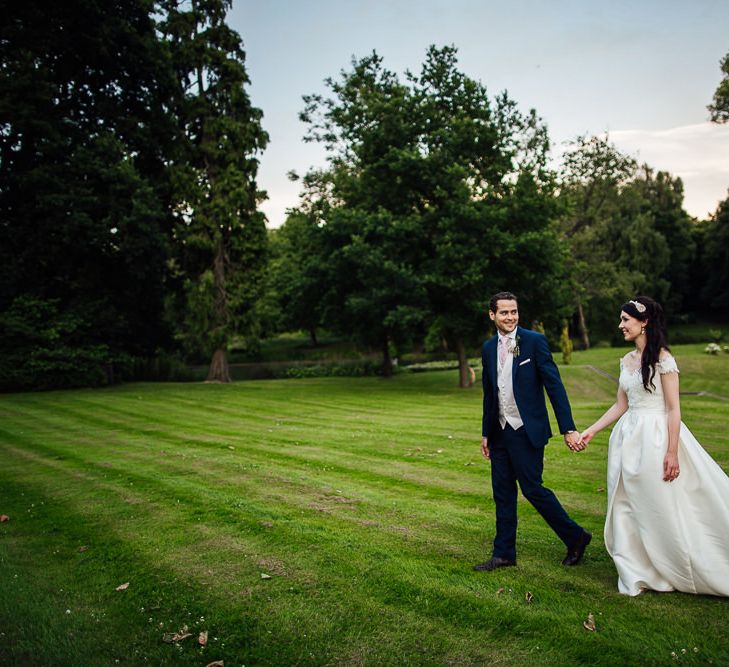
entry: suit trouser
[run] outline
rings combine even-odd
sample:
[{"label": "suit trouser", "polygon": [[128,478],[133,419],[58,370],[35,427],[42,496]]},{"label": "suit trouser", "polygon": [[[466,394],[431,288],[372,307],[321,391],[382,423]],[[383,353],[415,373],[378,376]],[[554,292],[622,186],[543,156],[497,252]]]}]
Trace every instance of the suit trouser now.
[{"label": "suit trouser", "polygon": [[532,446],[523,427],[515,431],[507,422],[505,429],[498,427],[489,441],[493,495],[496,507],[496,536],[494,540],[493,556],[516,561],[517,503],[517,481],[523,494],[568,548],[576,543],[583,529],[569,517],[553,492],[544,486],[542,481],[544,448]]}]

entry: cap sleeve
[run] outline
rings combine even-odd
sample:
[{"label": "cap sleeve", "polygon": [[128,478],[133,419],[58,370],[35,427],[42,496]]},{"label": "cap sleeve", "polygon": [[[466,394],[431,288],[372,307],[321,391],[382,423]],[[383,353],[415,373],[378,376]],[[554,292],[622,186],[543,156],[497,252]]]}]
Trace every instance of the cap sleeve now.
[{"label": "cap sleeve", "polygon": [[673,373],[679,373],[678,367],[674,357],[671,354],[667,355],[656,364],[657,369],[660,374]]}]

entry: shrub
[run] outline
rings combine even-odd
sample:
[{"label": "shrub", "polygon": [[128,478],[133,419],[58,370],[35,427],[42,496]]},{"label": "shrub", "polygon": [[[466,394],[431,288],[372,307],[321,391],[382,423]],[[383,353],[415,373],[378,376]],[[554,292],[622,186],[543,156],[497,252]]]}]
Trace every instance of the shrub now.
[{"label": "shrub", "polygon": [[196,379],[194,371],[177,357],[161,349],[154,357],[134,357],[118,379],[145,381],[192,381]]},{"label": "shrub", "polygon": [[569,329],[566,320],[563,325],[560,341],[563,363],[568,366],[571,362],[573,349],[573,344],[569,334]]},{"label": "shrub", "polygon": [[87,342],[89,325],[80,314],[70,311],[62,311],[57,300],[42,299],[26,295],[16,298],[7,310],[0,315],[0,390],[46,389],[104,385],[114,381],[116,369],[126,366],[131,359],[126,355],[115,353],[105,344]]},{"label": "shrub", "polygon": [[293,378],[336,377],[355,377],[374,376],[383,374],[381,364],[370,361],[356,361],[358,362],[329,364],[303,365],[292,366],[285,369],[282,377]]}]

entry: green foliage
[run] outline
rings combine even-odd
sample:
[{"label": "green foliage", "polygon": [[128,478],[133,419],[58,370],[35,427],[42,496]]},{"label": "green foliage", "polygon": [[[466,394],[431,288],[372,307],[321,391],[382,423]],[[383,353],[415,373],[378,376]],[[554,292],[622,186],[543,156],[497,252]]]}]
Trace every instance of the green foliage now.
[{"label": "green foliage", "polygon": [[[245,88],[248,81],[244,63],[245,55],[239,35],[224,22],[231,5],[230,0],[216,0],[184,6],[175,0],[160,2],[165,14],[159,28],[168,47],[176,77],[177,91],[174,110],[180,126],[176,159],[171,167],[179,280],[184,284],[183,300],[173,305],[179,314],[183,314],[181,332],[188,350],[194,349],[203,354],[222,353],[222,360],[234,334],[250,334],[255,328],[255,307],[261,293],[266,256],[266,233],[264,216],[255,209],[262,195],[256,188],[257,155],[266,145],[268,137],[261,127],[261,111],[252,106]],[[211,367],[211,379],[227,380],[228,374],[225,362],[221,367]]]},{"label": "green foliage", "polygon": [[700,294],[701,301],[709,311],[729,314],[729,197],[720,203],[712,219],[706,223],[703,235],[703,249],[700,259],[699,271],[701,276],[702,290]]},{"label": "green foliage", "polygon": [[314,279],[321,302],[321,320],[339,332],[356,332],[360,339],[383,350],[387,367],[390,342],[398,348],[414,339],[445,340],[465,364],[464,349],[483,335],[484,306],[489,294],[509,286],[534,308],[533,315],[559,322],[558,312],[566,297],[560,281],[565,254],[554,223],[556,213],[553,176],[545,169],[548,144],[546,129],[533,111],[522,115],[505,93],[491,101],[484,86],[458,70],[455,47],[429,48],[419,75],[408,73],[404,84],[386,68],[377,53],[355,62],[339,81],[327,80],[333,97],[308,96],[302,118],[309,126],[308,139],[324,142],[330,154],[329,169],[308,174],[302,210],[320,240],[316,261],[307,260],[309,245],[295,265],[299,274],[312,264],[321,271]]},{"label": "green foliage", "polygon": [[182,361],[178,355],[162,350],[150,357],[135,357],[131,359],[124,380],[149,381],[169,381],[180,382],[197,380],[194,373],[188,365]]},{"label": "green foliage", "polygon": [[724,332],[720,329],[709,329],[709,335],[714,343],[720,343],[724,336]]},{"label": "green foliage", "polygon": [[16,389],[46,389],[63,387],[98,386],[113,381],[113,363],[127,360],[114,355],[107,346],[82,344],[83,340],[88,338],[88,333],[83,329],[89,325],[82,314],[60,311],[58,300],[51,301],[24,296],[16,298],[7,310],[0,314],[0,390],[5,391]]},{"label": "green foliage", "polygon": [[[650,271],[655,272],[653,283],[649,282],[638,288],[660,300],[668,316],[683,312],[686,306],[689,306],[693,296],[690,282],[692,265],[696,256],[696,246],[692,232],[693,223],[690,217],[683,208],[683,184],[680,178],[674,178],[666,172],[658,172],[655,176],[650,168],[644,165],[642,174],[630,184],[630,188],[636,191],[640,199],[639,207],[642,213],[650,215],[653,230],[662,237],[667,248],[668,257],[662,269],[657,264],[649,265],[644,264],[644,273],[651,277]],[[657,252],[665,257],[666,251],[648,247],[649,254],[653,255]],[[639,252],[640,262],[645,260]]]},{"label": "green foliage", "polygon": [[615,244],[613,240],[614,229],[613,220],[620,217],[619,196],[622,187],[634,176],[637,165],[633,159],[620,153],[608,140],[595,137],[580,136],[567,148],[561,178],[563,185],[560,195],[563,204],[562,229],[571,249],[568,270],[576,308],[584,313],[585,321],[581,335],[584,344],[589,342],[586,326],[591,329],[597,324],[589,315],[607,310],[616,303],[622,303],[625,294],[633,294],[635,280],[630,266],[618,271],[613,255]]},{"label": "green foliage", "polygon": [[718,123],[724,123],[729,122],[729,53],[721,60],[720,66],[723,77],[714,94],[712,103],[707,107],[710,112],[712,121]]},{"label": "green foliage", "polygon": [[[166,184],[163,161],[171,134],[171,121],[161,110],[169,91],[169,78],[148,3],[123,0],[105,2],[90,0],[80,3],[15,3],[4,7],[0,41],[0,218],[0,311],[16,321],[33,321],[38,303],[52,308],[52,321],[62,333],[52,350],[41,338],[10,352],[0,363],[13,371],[4,379],[24,387],[66,386],[106,381],[112,370],[99,374],[97,366],[116,364],[128,355],[149,354],[170,340],[162,306],[167,277],[168,220],[164,195]],[[27,304],[31,312],[18,314],[19,304]]]},{"label": "green foliage", "polygon": [[419,252],[419,221],[416,209],[418,196],[412,186],[417,160],[417,128],[412,120],[413,100],[407,87],[400,84],[394,74],[383,67],[382,59],[374,54],[354,63],[351,72],[343,72],[340,81],[327,80],[334,97],[308,96],[302,119],[309,124],[308,139],[324,142],[330,154],[330,169],[306,175],[307,197],[303,203],[303,212],[307,215],[319,241],[313,248],[306,244],[304,251],[315,249],[319,273],[315,278],[322,305],[317,310],[329,329],[354,334],[361,342],[382,349],[384,374],[391,373],[390,344],[400,345],[413,338],[422,328],[426,314],[426,292],[413,263]]},{"label": "green foliage", "polygon": [[301,329],[310,333],[312,342],[316,343],[316,330],[323,324],[325,303],[322,297],[325,292],[328,275],[326,263],[322,261],[326,254],[323,236],[324,232],[313,215],[306,215],[299,211],[293,211],[281,228],[270,232],[269,237],[270,256],[269,265],[269,287],[278,308],[278,331],[289,331]]},{"label": "green foliage", "polygon": [[369,361],[357,361],[355,362],[324,364],[302,365],[291,366],[287,368],[283,374],[284,377],[295,378],[336,377],[361,377],[382,375],[382,365]]},{"label": "green foliage", "polygon": [[656,174],[645,164],[640,172],[634,159],[621,153],[604,137],[578,137],[566,151],[560,196],[563,206],[562,231],[570,246],[569,272],[575,308],[584,321],[578,321],[583,345],[589,345],[588,329],[597,337],[616,339],[616,307],[638,293],[649,294],[663,303],[669,316],[691,306],[695,293],[691,278],[697,251],[692,220],[683,209],[683,184],[663,171]]}]

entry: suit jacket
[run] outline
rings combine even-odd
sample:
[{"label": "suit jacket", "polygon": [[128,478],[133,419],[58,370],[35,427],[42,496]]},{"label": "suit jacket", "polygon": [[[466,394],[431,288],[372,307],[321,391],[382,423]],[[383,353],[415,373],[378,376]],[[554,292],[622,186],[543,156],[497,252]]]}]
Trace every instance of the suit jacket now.
[{"label": "suit jacket", "polygon": [[[514,395],[529,441],[534,447],[544,447],[552,435],[544,394],[545,389],[552,405],[561,434],[575,429],[568,398],[557,367],[552,357],[546,337],[540,333],[517,327],[517,335],[519,339],[519,354],[513,358],[512,375]],[[482,347],[483,379],[483,407],[482,436],[491,437],[495,430],[500,427],[498,416],[497,351],[498,345],[498,334],[484,343]]]}]

